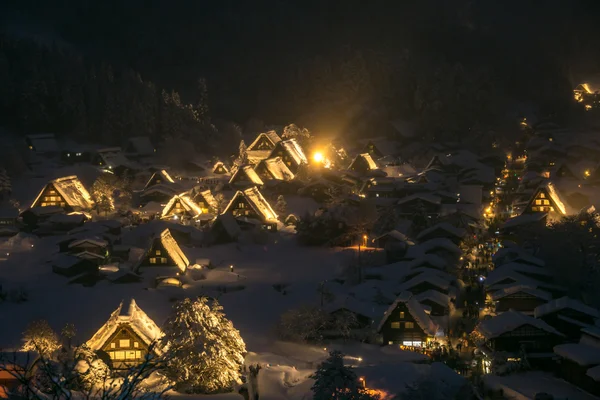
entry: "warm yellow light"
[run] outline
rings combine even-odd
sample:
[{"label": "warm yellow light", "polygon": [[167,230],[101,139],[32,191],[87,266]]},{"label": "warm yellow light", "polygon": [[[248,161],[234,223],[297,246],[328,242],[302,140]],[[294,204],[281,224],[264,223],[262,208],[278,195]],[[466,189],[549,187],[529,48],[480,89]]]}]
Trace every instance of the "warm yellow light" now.
[{"label": "warm yellow light", "polygon": [[589,170],[585,170],[584,175],[586,176],[584,177],[589,177],[591,173],[590,172]]},{"label": "warm yellow light", "polygon": [[363,239],[366,240],[367,240],[367,235],[363,235]]},{"label": "warm yellow light", "polygon": [[324,157],[322,153],[318,152],[317,152],[313,154],[313,160],[318,163],[322,163],[324,161]]}]

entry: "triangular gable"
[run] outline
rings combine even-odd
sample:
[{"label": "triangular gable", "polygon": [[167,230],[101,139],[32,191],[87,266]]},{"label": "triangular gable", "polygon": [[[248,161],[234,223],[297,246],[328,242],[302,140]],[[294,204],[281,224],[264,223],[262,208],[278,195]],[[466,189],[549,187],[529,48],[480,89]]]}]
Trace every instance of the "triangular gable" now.
[{"label": "triangular gable", "polygon": [[283,161],[281,157],[276,157],[272,159],[261,160],[257,166],[256,165],[255,171],[261,176],[266,177],[269,179],[285,181],[289,181],[295,178],[292,172]]},{"label": "triangular gable", "polygon": [[274,131],[270,131],[268,132],[260,133],[256,138],[247,148],[248,151],[259,150],[272,150],[278,143],[282,141],[278,134]]},{"label": "triangular gable", "polygon": [[[136,302],[132,299],[125,309],[122,301],[118,308],[112,312],[108,320],[86,343],[89,348],[96,351],[102,350],[121,326],[126,325],[148,346],[162,337],[163,333],[153,320],[138,306]],[[163,352],[159,345],[153,348],[158,355]]]},{"label": "triangular gable", "polygon": [[354,170],[354,169],[359,167],[360,163],[363,163],[367,168],[367,170],[374,170],[378,168],[375,162],[369,153],[363,153],[356,156],[348,168],[350,170]]},{"label": "triangular gable", "polygon": [[206,209],[206,212],[216,213],[218,209],[218,204],[215,198],[210,190],[204,190],[196,193],[193,199],[200,207],[202,209]]},{"label": "triangular gable", "polygon": [[229,184],[234,184],[238,183],[252,185],[256,185],[260,186],[264,185],[264,183],[253,168],[249,165],[245,165],[238,168],[230,179]]},{"label": "triangular gable", "polygon": [[162,214],[162,218],[166,218],[172,215],[187,214],[191,217],[196,217],[201,214],[202,214],[202,210],[198,204],[185,193],[181,193],[183,194],[176,195],[167,203],[163,210]]},{"label": "triangular gable", "polygon": [[379,159],[380,158],[384,157],[385,153],[381,151],[373,140],[369,140],[363,149],[363,152],[369,154],[370,156],[374,156]]},{"label": "triangular gable", "polygon": [[163,169],[155,172],[148,181],[143,189],[147,189],[155,185],[175,183],[173,179],[166,170]]},{"label": "triangular gable", "polygon": [[219,161],[217,161],[214,165],[212,169],[212,172],[215,174],[227,174],[230,172],[229,171],[223,162]]},{"label": "triangular gable", "polygon": [[434,155],[426,167],[425,170],[430,170],[428,169],[436,168],[443,169],[446,165],[438,155]]},{"label": "triangular gable", "polygon": [[431,336],[435,336],[438,330],[438,326],[432,321],[425,311],[423,307],[410,292],[402,292],[388,309],[385,313],[377,328],[377,332],[380,332],[388,319],[396,309],[400,303],[405,303],[409,312],[422,330],[427,334]]},{"label": "triangular gable", "polygon": [[59,178],[52,181],[45,185],[32,204],[31,208],[42,206],[42,204],[59,205],[60,201],[50,199],[50,198],[60,196],[69,207],[75,209],[88,210],[94,208],[94,203],[88,191],[77,177],[78,176],[66,176],[68,177]]},{"label": "triangular gable", "polygon": [[271,206],[256,187],[252,187],[243,191],[237,191],[225,209],[223,213],[231,213],[241,198],[245,199],[254,211],[254,212],[260,216],[266,221],[277,221],[277,215],[274,211]]},{"label": "triangular gable", "polygon": [[561,215],[566,215],[569,211],[565,202],[562,198],[554,185],[550,182],[539,187],[533,195],[524,209],[523,214],[541,212],[543,213],[555,212]]},{"label": "triangular gable", "polygon": [[286,163],[292,159],[296,166],[309,163],[305,155],[303,150],[296,140],[292,138],[279,142],[275,147],[268,158],[273,158],[281,155]]},{"label": "triangular gable", "polygon": [[[150,247],[140,262],[140,264],[144,262],[145,260],[155,256],[156,247],[159,246],[167,252],[167,256],[171,259],[177,268],[182,273],[184,273],[189,265],[189,260],[183,252],[177,242],[173,237],[169,229],[168,228],[161,232],[159,237],[153,239]],[[156,263],[157,267],[165,264]],[[145,266],[147,265],[145,264],[137,266]],[[164,255],[156,255],[161,257]]]}]

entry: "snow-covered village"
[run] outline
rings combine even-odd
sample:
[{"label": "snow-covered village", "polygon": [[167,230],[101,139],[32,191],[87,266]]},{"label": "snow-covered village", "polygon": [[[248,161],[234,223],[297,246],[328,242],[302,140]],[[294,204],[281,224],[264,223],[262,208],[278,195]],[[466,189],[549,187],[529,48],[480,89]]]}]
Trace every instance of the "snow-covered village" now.
[{"label": "snow-covered village", "polygon": [[[55,5],[0,8],[0,133],[0,398],[16,399],[415,400],[588,400],[600,398],[600,150],[599,61],[575,62],[591,42],[582,42],[570,52],[569,79],[546,57],[537,35],[555,44],[552,55],[572,40],[536,20],[540,15],[561,22],[566,12],[588,11],[583,0],[545,10],[519,4],[527,23],[511,14],[489,20],[500,11],[487,2],[462,2],[441,12],[442,0],[427,0],[421,5],[366,6],[377,23],[364,21],[362,9],[351,2],[337,11],[356,26],[356,32],[330,32],[343,26],[318,7],[267,4],[254,14],[246,5],[170,5],[158,0],[145,4],[148,15],[110,33],[95,20],[118,21],[138,12],[132,2],[109,10],[94,0],[70,9]],[[265,51],[280,51],[283,60],[253,63],[244,52],[274,18],[298,17],[298,22],[273,22],[307,62],[291,61],[275,39],[264,40]],[[406,26],[415,26],[440,6],[439,28],[424,28],[422,42],[391,37],[407,28],[394,28],[381,37],[374,33],[402,13]],[[481,51],[478,61],[469,60],[471,51],[509,25],[516,37],[502,37],[495,56]],[[195,45],[185,37],[213,29],[219,32],[240,22],[243,28],[219,39],[203,38]],[[186,68],[165,61],[181,40],[191,46]],[[154,32],[158,21],[182,20],[180,32]],[[505,56],[513,41],[526,41],[521,62]],[[595,28],[582,23],[572,38],[588,37]],[[302,40],[296,36],[310,20],[316,31]],[[339,50],[328,55],[317,50],[319,39]],[[235,62],[222,53],[226,43],[241,54]],[[447,38],[438,43],[437,35],[460,35],[464,48]],[[381,42],[381,53],[367,49],[362,41]],[[39,24],[40,15],[55,22]],[[533,72],[519,72],[527,62]]]}]

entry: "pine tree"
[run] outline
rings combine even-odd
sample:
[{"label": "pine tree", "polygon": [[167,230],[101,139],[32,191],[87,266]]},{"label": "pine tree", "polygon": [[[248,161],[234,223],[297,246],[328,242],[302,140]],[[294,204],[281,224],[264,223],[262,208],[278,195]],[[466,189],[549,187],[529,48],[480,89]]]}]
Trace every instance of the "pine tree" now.
[{"label": "pine tree", "polygon": [[344,354],[338,351],[331,351],[329,357],[319,365],[315,373],[310,377],[316,381],[311,388],[314,400],[376,400],[377,398],[370,395],[361,387],[359,380],[352,368],[344,365]]},{"label": "pine tree", "polygon": [[57,335],[51,328],[46,320],[38,320],[29,324],[23,335],[24,345],[23,343],[22,351],[35,351],[41,356],[48,357],[53,353],[60,348],[59,340]]},{"label": "pine tree", "polygon": [[230,390],[234,384],[240,382],[240,371],[243,364],[246,351],[245,344],[239,333],[225,316],[222,308],[216,300],[209,304],[208,298],[202,297],[196,300],[186,299],[174,305],[174,314],[168,319],[163,328],[164,333],[163,344],[167,347],[170,358],[167,362],[166,376],[174,382],[177,389],[193,393],[214,393]]},{"label": "pine tree", "polygon": [[287,213],[287,203],[283,195],[279,195],[277,199],[277,201],[275,205],[275,210],[281,218],[285,218],[285,214]]}]

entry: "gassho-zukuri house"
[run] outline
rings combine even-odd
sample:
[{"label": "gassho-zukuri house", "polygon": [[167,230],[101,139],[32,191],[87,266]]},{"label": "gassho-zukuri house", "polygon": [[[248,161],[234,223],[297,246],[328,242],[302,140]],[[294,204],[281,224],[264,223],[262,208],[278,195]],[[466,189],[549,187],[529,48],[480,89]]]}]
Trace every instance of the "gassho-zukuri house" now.
[{"label": "gassho-zukuri house", "polygon": [[86,188],[76,176],[67,176],[50,181],[44,187],[33,202],[30,208],[43,207],[49,207],[54,206],[62,208],[65,212],[84,211],[90,211],[94,206],[94,202]]},{"label": "gassho-zukuri house", "polygon": [[237,191],[225,209],[223,214],[231,214],[239,221],[251,223],[255,221],[263,226],[265,230],[273,231],[277,230],[278,217],[269,203],[263,196],[256,186],[242,191]]},{"label": "gassho-zukuri house", "polygon": [[161,330],[155,323],[137,304],[133,298],[127,305],[121,302],[118,308],[112,313],[107,321],[92,337],[86,344],[90,349],[106,354],[105,359],[110,359],[112,365],[108,365],[114,370],[125,370],[143,362],[147,354],[151,351],[156,355],[160,355],[163,351],[160,345],[150,346],[164,335]]}]

